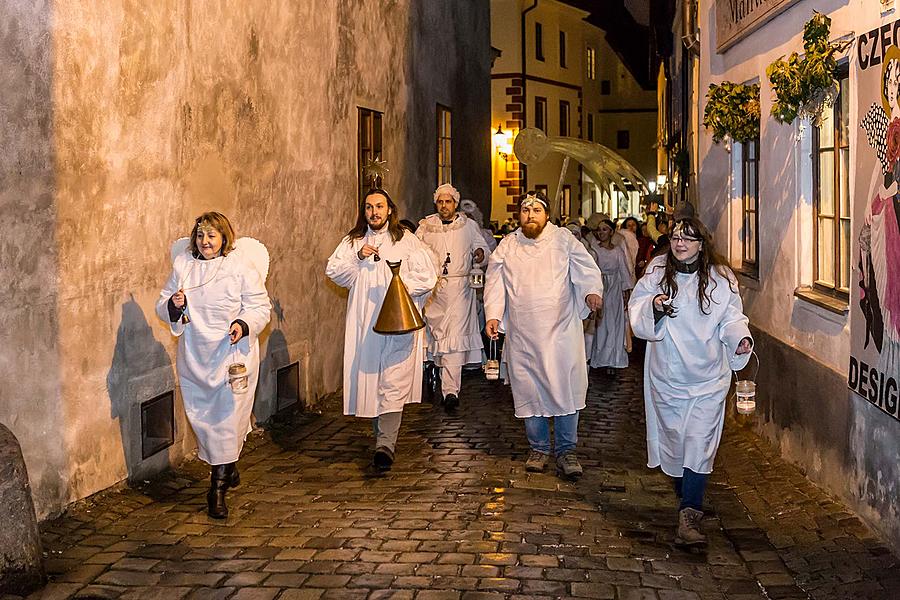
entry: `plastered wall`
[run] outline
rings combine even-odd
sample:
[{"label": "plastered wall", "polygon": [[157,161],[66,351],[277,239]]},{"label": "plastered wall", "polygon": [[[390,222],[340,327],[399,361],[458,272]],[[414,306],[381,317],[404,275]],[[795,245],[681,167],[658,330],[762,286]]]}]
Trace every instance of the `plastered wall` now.
[{"label": "plastered wall", "polygon": [[40,517],[128,477],[141,477],[177,462],[195,446],[178,405],[175,445],[145,461],[140,458],[140,403],[175,386],[175,343],[153,307],[170,268],[171,241],[188,234],[192,218],[204,210],[218,210],[230,216],[239,234],[255,237],[268,246],[272,260],[267,286],[274,305],[271,324],[262,334],[263,362],[254,415],[261,421],[275,412],[275,369],[298,360],[304,401],[339,389],[345,294],[324,279],[325,260],[356,217],[357,186],[357,106],[384,112],[384,156],[391,170],[384,182],[406,216],[417,219],[430,210],[436,175],[436,102],[453,109],[454,182],[487,210],[490,190],[489,10],[486,3],[376,0],[205,2],[187,0],[37,1],[0,0],[0,73],[5,91],[0,103],[0,209],[5,225],[0,244],[3,343],[0,347],[0,421],[9,426],[22,444]]}]

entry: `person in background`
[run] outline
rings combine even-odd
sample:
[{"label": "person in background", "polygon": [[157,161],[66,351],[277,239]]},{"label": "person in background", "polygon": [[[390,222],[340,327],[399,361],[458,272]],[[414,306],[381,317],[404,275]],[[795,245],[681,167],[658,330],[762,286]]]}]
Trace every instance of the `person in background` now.
[{"label": "person in background", "polygon": [[735,277],[724,259],[717,254],[707,228],[695,217],[678,221],[672,231],[671,248],[664,255],[654,258],[633,291],[629,304],[635,335],[647,340],[644,374],[644,393],[647,436],[648,468],[659,467],[674,480],[675,491],[680,500],[675,540],[680,545],[703,545],[707,540],[701,529],[705,488],[722,435],[726,397],[731,384],[732,370],[740,370],[747,365],[753,344]]}]

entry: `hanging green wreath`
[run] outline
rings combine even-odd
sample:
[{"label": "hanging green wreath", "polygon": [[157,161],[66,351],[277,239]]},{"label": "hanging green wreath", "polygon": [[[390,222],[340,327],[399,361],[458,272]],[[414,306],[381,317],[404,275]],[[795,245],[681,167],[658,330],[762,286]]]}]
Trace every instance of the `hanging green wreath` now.
[{"label": "hanging green wreath", "polygon": [[829,41],[831,19],[825,15],[814,11],[814,16],[805,24],[803,37],[804,55],[802,59],[795,51],[785,60],[783,56],[770,64],[765,70],[774,91],[774,100],[771,113],[780,123],[791,124],[797,116],[810,119],[817,125],[821,117],[824,108],[833,104],[837,91],[836,77],[837,65],[836,55],[845,50],[849,42],[833,43]]},{"label": "hanging green wreath", "polygon": [[714,143],[718,143],[727,137],[739,142],[745,142],[759,137],[760,121],[759,84],[741,84],[725,81],[720,84],[710,84],[706,98],[707,102],[704,112],[703,125],[712,131]]}]

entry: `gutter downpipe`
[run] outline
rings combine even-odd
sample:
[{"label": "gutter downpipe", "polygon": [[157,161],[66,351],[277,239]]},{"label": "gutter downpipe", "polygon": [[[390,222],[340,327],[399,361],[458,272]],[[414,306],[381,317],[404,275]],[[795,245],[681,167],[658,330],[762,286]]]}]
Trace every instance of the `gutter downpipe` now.
[{"label": "gutter downpipe", "polygon": [[[522,126],[519,131],[527,126],[527,36],[526,17],[527,13],[537,8],[539,0],[533,0],[533,4],[521,12],[521,49],[522,51],[521,58],[523,110]],[[521,179],[525,191],[528,191],[527,178],[527,166],[520,163]]]}]

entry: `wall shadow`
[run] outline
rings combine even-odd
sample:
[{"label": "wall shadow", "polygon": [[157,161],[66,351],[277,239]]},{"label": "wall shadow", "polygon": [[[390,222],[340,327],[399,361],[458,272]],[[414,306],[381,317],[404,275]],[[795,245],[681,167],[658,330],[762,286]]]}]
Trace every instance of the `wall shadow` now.
[{"label": "wall shadow", "polygon": [[142,309],[132,295],[121,307],[121,314],[112,361],[107,376],[107,389],[110,401],[110,416],[118,421],[124,458],[130,480],[167,469],[171,466],[170,454],[179,440],[184,438],[179,426],[184,421],[180,395],[176,393],[173,418],[175,425],[175,444],[150,456],[145,461],[142,456],[141,431],[141,403],[176,388],[175,368],[164,345],[156,339]]}]

